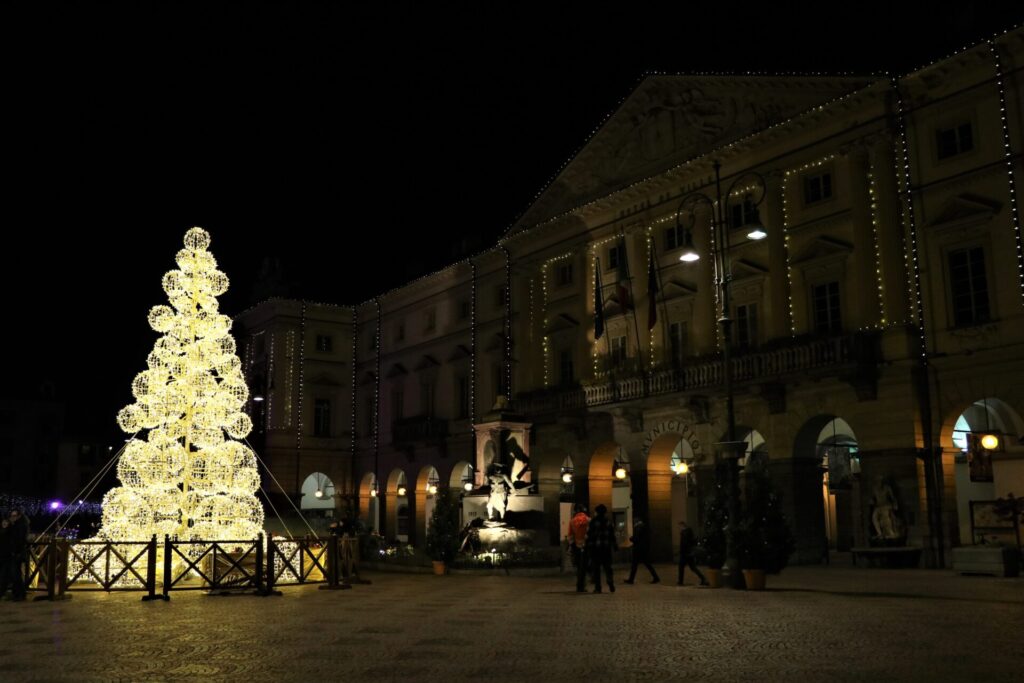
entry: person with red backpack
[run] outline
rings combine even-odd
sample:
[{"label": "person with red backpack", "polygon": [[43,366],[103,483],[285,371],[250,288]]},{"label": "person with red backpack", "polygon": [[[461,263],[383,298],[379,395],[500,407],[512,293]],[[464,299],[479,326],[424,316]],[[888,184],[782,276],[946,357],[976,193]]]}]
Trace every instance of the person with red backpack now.
[{"label": "person with red backpack", "polygon": [[585,582],[588,564],[585,551],[586,537],[590,519],[586,513],[586,506],[577,503],[574,508],[575,513],[569,524],[567,538],[572,556],[572,560],[576,569],[577,581],[577,592],[586,592]]}]

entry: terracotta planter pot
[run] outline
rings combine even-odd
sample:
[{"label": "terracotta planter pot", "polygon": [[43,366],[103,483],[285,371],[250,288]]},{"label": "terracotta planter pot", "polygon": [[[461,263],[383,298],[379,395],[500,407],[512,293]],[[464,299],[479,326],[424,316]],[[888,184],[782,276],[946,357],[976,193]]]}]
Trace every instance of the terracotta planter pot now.
[{"label": "terracotta planter pot", "polygon": [[717,569],[709,568],[705,570],[705,575],[710,588],[721,588],[723,584],[722,579],[722,569]]},{"label": "terracotta planter pot", "polygon": [[433,572],[435,575],[442,576],[446,574],[446,566],[445,562],[441,561],[432,561],[433,568]]},{"label": "terracotta planter pot", "polygon": [[744,569],[742,571],[747,590],[757,591],[761,591],[765,590],[766,582],[766,576],[764,570],[750,569]]}]

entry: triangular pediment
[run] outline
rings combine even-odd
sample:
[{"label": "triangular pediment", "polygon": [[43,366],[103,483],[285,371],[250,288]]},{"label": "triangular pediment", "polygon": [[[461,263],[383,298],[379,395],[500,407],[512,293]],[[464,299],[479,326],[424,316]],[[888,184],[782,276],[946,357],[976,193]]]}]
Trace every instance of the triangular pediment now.
[{"label": "triangular pediment", "polygon": [[664,301],[668,301],[683,297],[695,295],[697,291],[697,287],[691,283],[679,279],[671,278],[665,280],[661,298]]},{"label": "triangular pediment", "polygon": [[307,380],[310,385],[317,386],[342,386],[340,383],[326,373],[322,372],[311,376]]},{"label": "triangular pediment", "polygon": [[962,194],[948,200],[940,209],[934,218],[928,222],[928,226],[934,226],[987,220],[997,213],[1001,207],[999,203],[987,198],[969,194]]},{"label": "triangular pediment", "polygon": [[403,365],[399,363],[395,363],[391,367],[386,375],[387,378],[393,378],[399,376],[406,375],[409,373]]},{"label": "triangular pediment", "polygon": [[559,314],[554,317],[549,325],[545,329],[544,334],[551,335],[569,330],[573,330],[578,328],[580,324],[578,320],[566,314]]},{"label": "triangular pediment", "polygon": [[731,262],[731,273],[733,281],[741,280],[753,277],[762,277],[769,271],[766,267],[746,259],[739,259]]},{"label": "triangular pediment", "polygon": [[792,265],[804,265],[818,261],[829,257],[838,256],[844,256],[852,252],[852,245],[844,241],[827,236],[822,235],[817,237],[792,261]]},{"label": "triangular pediment", "polygon": [[451,355],[447,358],[447,362],[450,363],[470,358],[472,354],[471,350],[466,346],[461,344],[456,346]]},{"label": "triangular pediment", "polygon": [[573,208],[710,152],[739,139],[785,121],[872,83],[877,79],[867,77],[654,75],[645,78],[558,173],[508,232],[514,233],[568,211]]},{"label": "triangular pediment", "polygon": [[435,359],[429,355],[424,355],[414,369],[417,371],[421,371],[427,369],[439,366],[441,364]]}]

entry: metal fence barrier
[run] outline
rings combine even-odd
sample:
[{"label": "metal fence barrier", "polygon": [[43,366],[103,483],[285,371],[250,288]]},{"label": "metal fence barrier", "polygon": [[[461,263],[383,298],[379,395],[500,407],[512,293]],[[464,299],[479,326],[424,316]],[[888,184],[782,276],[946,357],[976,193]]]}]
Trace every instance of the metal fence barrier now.
[{"label": "metal fence barrier", "polygon": [[359,578],[357,571],[357,539],[330,537],[326,539],[265,539],[262,535],[255,540],[181,541],[165,536],[161,543],[155,535],[149,541],[123,542],[93,540],[76,542],[59,539],[36,540],[29,544],[27,560],[22,567],[26,589],[37,594],[35,599],[63,600],[73,591],[130,591],[145,592],[144,600],[169,600],[171,591],[202,590],[213,592],[246,591],[258,595],[281,595],[275,587],[314,584],[329,589],[351,588],[351,583],[370,583]]}]

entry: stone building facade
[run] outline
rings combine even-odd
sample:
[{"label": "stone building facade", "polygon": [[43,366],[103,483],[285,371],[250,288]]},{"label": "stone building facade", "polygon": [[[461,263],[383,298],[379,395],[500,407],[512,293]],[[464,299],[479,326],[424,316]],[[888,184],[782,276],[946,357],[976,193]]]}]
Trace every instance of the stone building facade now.
[{"label": "stone building facade", "polygon": [[[433,484],[480,483],[478,429],[500,394],[530,427],[530,493],[541,501],[550,543],[561,539],[566,502],[607,503],[625,537],[636,514],[651,521],[656,556],[669,557],[680,519],[697,520],[726,427],[719,317],[732,318],[737,436],[747,442],[744,463],[766,462],[797,536],[797,561],[818,561],[825,538],[834,550],[868,545],[878,532],[872,517],[882,489],[894,500],[902,544],[923,547],[928,565],[945,561],[952,546],[972,542],[968,503],[1024,490],[1021,462],[1024,404],[1024,273],[1019,197],[1024,139],[1024,30],[1017,29],[901,77],[654,75],[644,79],[493,248],[358,305],[338,308],[288,301],[270,301],[240,316],[254,353],[247,361],[257,384],[274,379],[263,409],[267,451],[276,477],[293,483],[322,470],[375,528],[421,546]],[[730,242],[731,310],[721,311],[710,211],[680,206],[694,190],[714,197],[714,163],[720,164]],[[964,444],[981,430],[1003,434],[987,479]],[[330,400],[331,437],[315,437],[311,429],[316,401]],[[330,361],[315,349],[324,333],[335,340]],[[691,263],[679,260],[690,240],[702,259]],[[597,303],[604,315],[604,335],[595,339]],[[764,225],[765,239],[747,239],[752,224]]]}]

